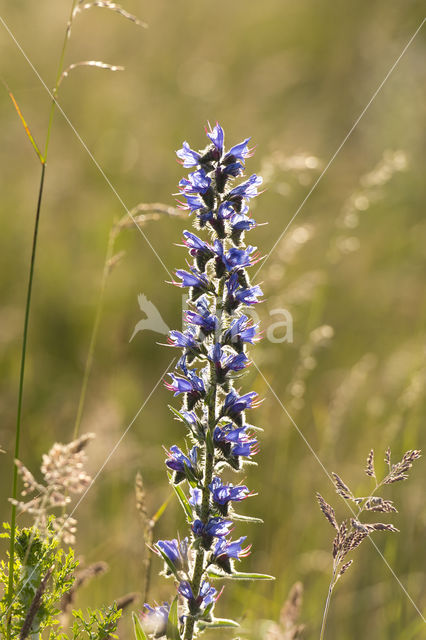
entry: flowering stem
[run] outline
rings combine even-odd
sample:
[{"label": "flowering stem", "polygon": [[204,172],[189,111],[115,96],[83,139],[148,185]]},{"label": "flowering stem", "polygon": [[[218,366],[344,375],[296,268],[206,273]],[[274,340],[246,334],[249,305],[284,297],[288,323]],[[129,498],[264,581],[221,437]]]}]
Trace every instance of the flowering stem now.
[{"label": "flowering stem", "polygon": [[[207,148],[199,152],[192,150],[186,141],[177,154],[185,167],[199,167],[178,183],[181,193],[188,202],[181,205],[195,213],[194,228],[207,230],[212,241],[207,242],[186,229],[183,233],[185,245],[193,259],[188,270],[177,270],[176,275],[182,282],[173,282],[179,287],[189,287],[191,303],[186,313],[186,327],[184,332],[172,330],[169,335],[169,345],[182,349],[182,355],[166,386],[176,396],[183,393],[184,400],[181,412],[171,409],[189,429],[188,440],[193,445],[187,456],[174,444],[167,453],[166,466],[173,471],[172,483],[178,485],[186,479],[191,494],[189,500],[182,489],[175,489],[191,526],[191,540],[161,540],[154,546],[166,562],[166,574],[174,575],[178,582],[177,592],[185,599],[182,636],[175,634],[187,640],[198,637],[198,627],[215,626],[214,608],[219,595],[206,578],[208,566],[213,565],[224,575],[236,574],[233,564],[249,554],[251,545],[242,548],[246,535],[235,541],[229,540],[234,514],[232,504],[253,495],[246,486],[224,483],[218,475],[222,467],[227,465],[237,473],[258,450],[258,443],[245,419],[245,410],[255,408],[257,395],[254,391],[241,395],[234,389],[234,380],[249,364],[245,344],[258,341],[257,328],[243,312],[244,308],[257,303],[262,292],[259,286],[251,287],[246,269],[259,259],[254,246],[244,244],[244,234],[257,224],[248,214],[248,201],[257,195],[262,179],[255,174],[239,185],[232,187],[234,179],[244,174],[245,158],[252,154],[248,144],[249,138],[225,151],[223,130],[218,123],[214,129],[205,130],[210,142]],[[147,612],[143,616],[148,628],[155,624],[159,638],[173,623],[176,605],[165,604],[154,608],[146,604]],[[224,626],[236,626],[234,621],[225,621]]]},{"label": "flowering stem", "polygon": [[[209,517],[210,505],[210,494],[209,485],[212,481],[214,466],[214,456],[206,450],[202,494],[201,517],[202,523],[207,523]],[[208,406],[208,424],[207,428],[212,434],[216,424],[217,386],[214,363],[210,362],[210,396]],[[204,559],[206,554],[201,545],[197,552],[191,584],[193,593],[198,594],[200,587],[203,573]],[[216,300],[216,316],[218,321],[217,332],[220,333],[221,329],[221,321],[223,301],[224,283],[223,277],[219,282]],[[192,640],[195,620],[192,616],[188,616],[185,631],[184,640]]]}]

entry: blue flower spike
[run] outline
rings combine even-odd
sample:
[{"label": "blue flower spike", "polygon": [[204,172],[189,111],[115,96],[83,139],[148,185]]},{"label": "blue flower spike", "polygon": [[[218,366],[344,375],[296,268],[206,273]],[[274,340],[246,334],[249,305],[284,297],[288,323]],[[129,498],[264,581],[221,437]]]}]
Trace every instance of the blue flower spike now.
[{"label": "blue flower spike", "polygon": [[[257,407],[258,399],[256,391],[239,392],[234,385],[250,364],[246,348],[261,339],[258,328],[245,313],[246,309],[258,303],[262,295],[259,285],[250,283],[248,270],[260,259],[255,247],[245,243],[245,235],[257,226],[249,212],[250,201],[258,196],[262,178],[254,174],[244,179],[245,163],[252,154],[248,137],[226,150],[224,129],[217,123],[206,128],[207,145],[202,150],[193,150],[186,141],[177,152],[178,161],[190,172],[179,181],[180,206],[190,213],[195,231],[183,231],[183,246],[189,253],[188,269],[177,269],[175,285],[189,290],[188,307],[184,314],[183,331],[171,330],[168,344],[181,350],[182,354],[165,384],[176,398],[182,399],[182,406],[172,409],[181,426],[186,427],[186,449],[173,444],[167,451],[166,467],[190,528],[189,538],[158,541],[154,548],[166,563],[165,576],[172,575],[177,583],[179,615],[169,613],[178,624],[173,636],[182,640],[192,640],[210,626],[236,626],[236,622],[215,618],[218,591],[209,583],[209,574],[217,566],[218,576],[237,574],[233,565],[249,555],[251,544],[245,545],[246,537],[242,536],[233,541],[229,538],[239,520],[252,518],[236,514],[232,505],[254,495],[245,485],[222,481],[222,470],[241,471],[259,450],[259,444],[245,418],[246,411]],[[148,608],[148,616],[165,617],[167,607]]]}]

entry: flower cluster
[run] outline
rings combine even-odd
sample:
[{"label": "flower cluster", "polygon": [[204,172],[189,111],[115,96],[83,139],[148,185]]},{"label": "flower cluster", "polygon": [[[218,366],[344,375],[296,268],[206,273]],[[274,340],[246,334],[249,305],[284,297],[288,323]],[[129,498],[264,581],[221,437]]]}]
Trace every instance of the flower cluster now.
[{"label": "flower cluster", "polygon": [[[254,494],[244,485],[226,482],[218,475],[227,469],[237,471],[259,451],[254,428],[246,422],[246,411],[258,405],[256,392],[242,394],[235,388],[236,380],[250,363],[245,348],[259,339],[258,329],[243,312],[245,308],[258,302],[262,294],[260,287],[251,285],[247,271],[259,258],[255,247],[244,244],[245,233],[257,225],[249,213],[249,201],[257,195],[262,179],[254,174],[237,186],[234,179],[243,175],[246,158],[252,154],[247,139],[226,151],[222,127],[218,124],[206,131],[209,143],[203,151],[193,151],[186,141],[176,154],[184,167],[193,170],[179,184],[182,199],[179,205],[193,214],[195,231],[208,231],[206,240],[186,229],[183,242],[189,253],[188,269],[177,269],[175,285],[189,289],[189,307],[186,312],[184,332],[171,330],[168,343],[182,352],[174,373],[170,372],[166,387],[183,400],[182,408],[172,411],[188,430],[186,452],[174,444],[167,452],[166,465],[190,526],[191,537],[183,540],[160,540],[153,547],[165,562],[165,574],[176,580],[180,611],[179,616],[171,614],[172,605],[168,603],[153,608],[148,605],[141,622],[148,632],[155,626],[155,637],[164,637],[172,619],[177,620],[173,637],[192,640],[202,629],[219,622],[212,614],[219,593],[209,582],[212,576],[236,575],[235,562],[250,554],[250,545],[244,546],[246,536],[232,540],[233,521],[238,518],[233,505]],[[233,621],[221,621],[223,626],[234,626]],[[187,492],[180,484],[187,483]]]}]

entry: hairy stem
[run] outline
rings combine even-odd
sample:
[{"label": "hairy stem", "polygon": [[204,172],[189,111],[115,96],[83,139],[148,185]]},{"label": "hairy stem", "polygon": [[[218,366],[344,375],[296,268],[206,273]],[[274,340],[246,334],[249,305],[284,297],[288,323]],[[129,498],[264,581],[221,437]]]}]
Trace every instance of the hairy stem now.
[{"label": "hairy stem", "polygon": [[[210,508],[210,492],[209,485],[212,481],[214,466],[214,455],[209,453],[206,449],[203,482],[201,512],[201,520],[205,523],[208,521]],[[210,382],[208,410],[208,428],[212,433],[216,424],[217,385],[215,371],[215,366],[212,361],[210,364]],[[206,553],[201,545],[197,552],[196,556],[191,584],[192,591],[195,597],[198,595],[204,570],[204,560]],[[223,303],[224,281],[223,277],[219,282],[216,300],[216,315],[218,319],[218,327],[217,331],[219,336],[221,331],[221,320]],[[195,620],[192,616],[188,616],[185,629],[184,640],[192,640],[193,636]]]}]

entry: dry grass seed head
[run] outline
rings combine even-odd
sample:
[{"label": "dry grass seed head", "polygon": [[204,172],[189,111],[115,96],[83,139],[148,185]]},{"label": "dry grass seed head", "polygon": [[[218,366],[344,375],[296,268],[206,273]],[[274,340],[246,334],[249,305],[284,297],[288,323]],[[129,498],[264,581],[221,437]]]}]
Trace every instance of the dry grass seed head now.
[{"label": "dry grass seed head", "polygon": [[374,451],[372,448],[367,458],[367,462],[365,471],[368,477],[376,478],[375,470],[374,465]]},{"label": "dry grass seed head", "polygon": [[[403,480],[408,479],[408,470],[411,468],[414,461],[421,457],[421,453],[420,450],[408,450],[404,455],[401,461],[395,464],[390,466],[390,471],[388,475],[384,480],[384,484],[389,484]],[[390,463],[390,455],[389,457],[389,465]]]},{"label": "dry grass seed head", "polygon": [[337,493],[343,498],[347,500],[355,500],[354,496],[349,488],[337,474],[333,472],[332,475],[336,490]]},{"label": "dry grass seed head", "polygon": [[336,519],[334,510],[324,499],[317,491],[316,496],[321,510],[333,528],[339,530]]}]

